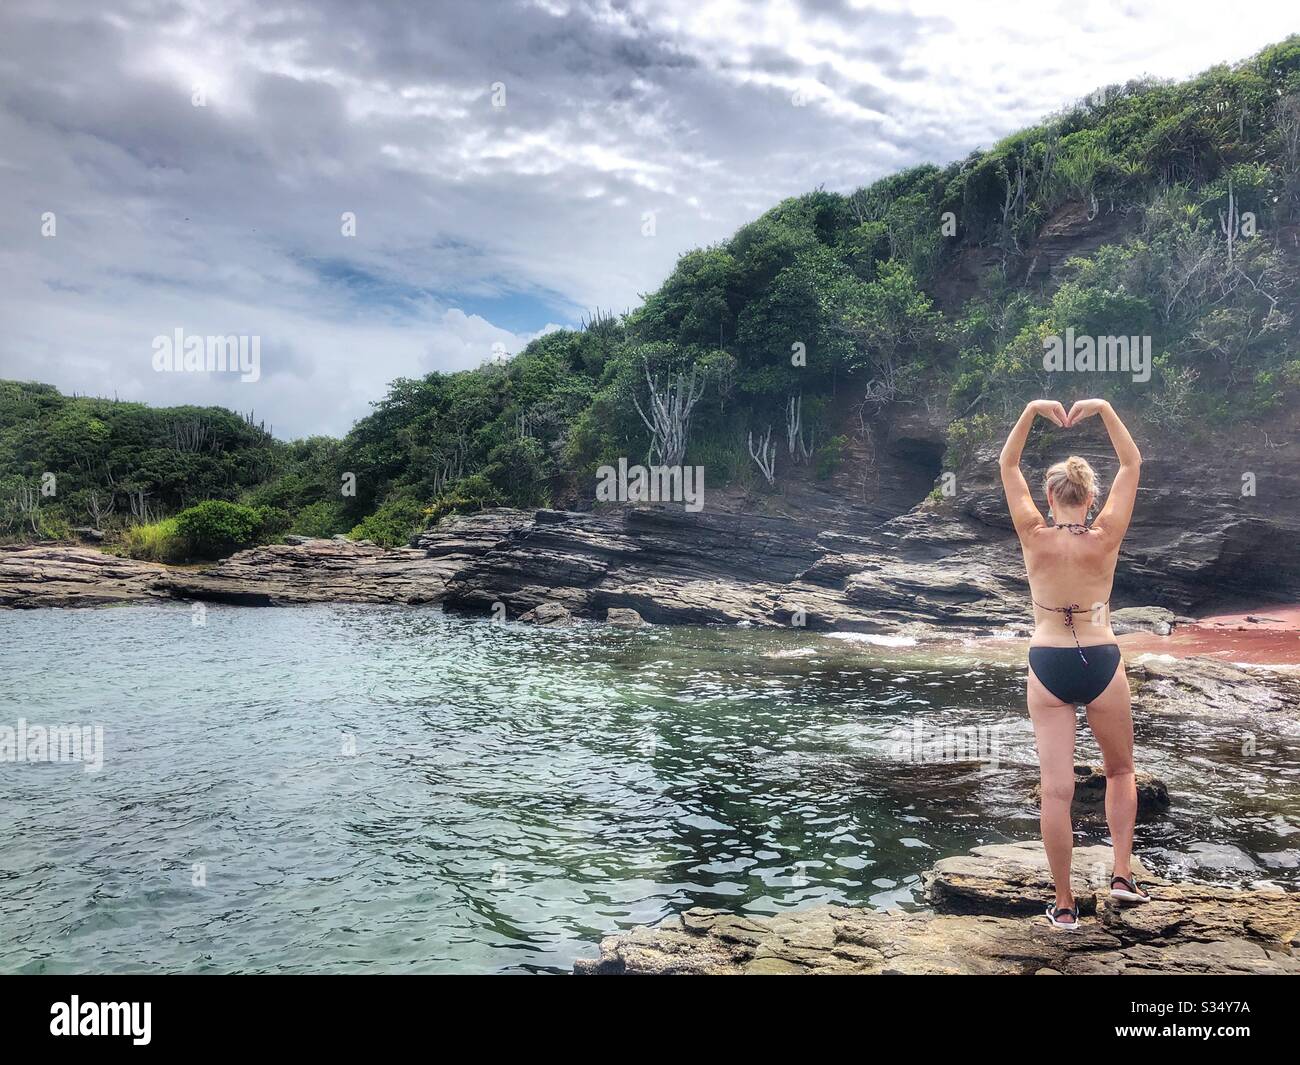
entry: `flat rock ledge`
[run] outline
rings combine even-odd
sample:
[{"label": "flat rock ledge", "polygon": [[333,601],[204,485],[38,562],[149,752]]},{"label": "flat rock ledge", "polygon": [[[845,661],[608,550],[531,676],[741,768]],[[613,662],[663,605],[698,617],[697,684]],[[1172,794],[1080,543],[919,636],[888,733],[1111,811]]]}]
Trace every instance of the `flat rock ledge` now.
[{"label": "flat rock ledge", "polygon": [[364,542],[354,542],[343,539],[308,539],[292,544],[277,544],[241,551],[201,571],[170,571],[163,585],[172,597],[257,606],[337,602],[381,604],[408,604],[441,601],[446,582],[464,556],[445,555],[437,558],[413,549],[387,549]]},{"label": "flat rock ledge", "polygon": [[1119,907],[1108,900],[1111,849],[1102,846],[1076,849],[1074,863],[1075,891],[1084,914],[1078,933],[1055,932],[1040,914],[1052,891],[1041,842],[976,847],[970,854],[942,860],[923,877],[930,910],[920,912],[884,911],[832,904],[760,918],[695,907],[654,927],[639,927],[602,939],[598,957],[575,962],[577,974],[826,975],[907,975],[1300,974],[1300,893],[1169,883],[1135,868],[1156,901],[1135,907]]},{"label": "flat rock ledge", "polygon": [[162,565],[109,555],[93,547],[54,544],[30,546],[21,545],[0,547],[0,607],[28,608],[114,605],[170,597],[164,585],[170,571]]}]

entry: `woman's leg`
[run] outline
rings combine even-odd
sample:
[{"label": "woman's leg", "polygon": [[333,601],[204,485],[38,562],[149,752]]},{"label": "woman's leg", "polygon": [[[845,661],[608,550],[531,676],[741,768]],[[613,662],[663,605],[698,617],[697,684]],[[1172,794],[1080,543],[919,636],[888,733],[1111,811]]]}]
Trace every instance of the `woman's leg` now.
[{"label": "woman's leg", "polygon": [[1133,758],[1133,731],[1130,703],[1130,689],[1122,662],[1103,694],[1087,706],[1088,723],[1101,749],[1106,779],[1105,811],[1114,851],[1114,875],[1131,878],[1131,856],[1137,805]]},{"label": "woman's leg", "polygon": [[1027,696],[1028,707],[1034,730],[1040,766],[1040,823],[1043,841],[1056,890],[1056,906],[1073,908],[1074,904],[1070,875],[1072,856],[1071,806],[1074,794],[1075,707],[1059,700],[1042,685],[1031,669],[1029,673]]}]

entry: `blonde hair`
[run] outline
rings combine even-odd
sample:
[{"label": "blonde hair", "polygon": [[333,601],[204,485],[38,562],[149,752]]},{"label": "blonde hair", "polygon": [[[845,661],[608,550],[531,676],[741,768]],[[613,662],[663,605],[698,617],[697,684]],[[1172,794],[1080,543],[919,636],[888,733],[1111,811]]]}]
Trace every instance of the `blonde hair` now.
[{"label": "blonde hair", "polygon": [[1046,474],[1044,484],[1056,500],[1065,505],[1078,505],[1084,503],[1097,492],[1097,479],[1095,471],[1085,459],[1077,456],[1070,456],[1065,460],[1050,467]]}]

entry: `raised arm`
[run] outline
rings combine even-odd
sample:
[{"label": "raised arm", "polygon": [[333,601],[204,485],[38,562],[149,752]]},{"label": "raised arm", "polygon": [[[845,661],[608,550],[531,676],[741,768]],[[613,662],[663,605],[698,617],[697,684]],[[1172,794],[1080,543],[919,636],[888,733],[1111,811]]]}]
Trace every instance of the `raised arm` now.
[{"label": "raised arm", "polygon": [[1120,463],[1105,504],[1092,526],[1117,545],[1122,541],[1130,523],[1136,498],[1142,458],[1139,450],[1122,421],[1107,401],[1102,399],[1089,399],[1076,402],[1069,412],[1068,423],[1072,426],[1090,416],[1098,415],[1102,418]]},{"label": "raised arm", "polygon": [[1018,534],[1022,536],[1045,523],[1033,499],[1019,464],[1030,429],[1036,417],[1042,416],[1063,427],[1069,423],[1064,408],[1058,401],[1038,400],[1028,404],[1012,429],[1002,450],[999,461],[1002,482],[1013,524]]}]

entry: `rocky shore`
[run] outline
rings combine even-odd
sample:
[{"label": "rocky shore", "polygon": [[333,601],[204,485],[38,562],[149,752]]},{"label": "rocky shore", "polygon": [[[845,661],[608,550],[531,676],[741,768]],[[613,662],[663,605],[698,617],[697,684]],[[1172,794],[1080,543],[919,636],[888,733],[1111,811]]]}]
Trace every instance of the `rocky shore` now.
[{"label": "rocky shore", "polygon": [[96,606],[135,602],[170,597],[166,584],[171,574],[168,568],[157,564],[116,557],[94,548],[58,544],[50,545],[0,547],[0,607],[23,608]]},{"label": "rocky shore", "polygon": [[946,974],[1063,975],[1096,974],[1300,974],[1300,894],[1273,890],[1244,890],[1162,881],[1136,866],[1137,875],[1151,888],[1154,901],[1137,907],[1116,905],[1108,897],[1111,851],[1099,845],[1075,850],[1073,884],[1083,915],[1078,933],[1055,932],[1040,914],[1053,893],[1045,857],[1040,842],[979,846],[970,853],[941,860],[923,876],[927,908],[916,912],[827,905],[768,916],[741,916],[697,907],[652,927],[639,927],[602,939],[597,958],[579,960],[573,969],[579,974],[829,975]]},{"label": "rocky shore", "polygon": [[[619,625],[698,623],[910,636],[922,640],[993,634],[1028,635],[1031,618],[1019,549],[994,516],[925,503],[860,533],[821,519],[653,507],[594,512],[494,510],[450,518],[396,551],[338,539],[306,539],[244,551],[206,568],[180,568],[122,559],[82,545],[0,547],[0,606],[20,608],[198,600],[253,606],[318,603],[427,604],[546,626],[590,620]],[[1300,895],[1166,882],[1147,876],[1158,900],[1140,908],[1116,908],[1105,896],[1110,854],[1099,846],[1076,851],[1076,890],[1086,917],[1078,934],[1056,934],[1038,914],[1051,892],[1041,844],[987,846],[940,861],[924,875],[926,909],[908,913],[831,905],[767,916],[745,916],[700,909],[604,939],[598,957],[576,963],[579,973],[1300,973]],[[1129,677],[1138,713],[1227,716],[1243,726],[1300,730],[1300,675],[1206,659],[1156,655],[1130,656]],[[1226,539],[1181,530],[1175,553],[1159,556],[1157,531],[1137,536],[1127,564],[1150,583],[1115,588],[1115,630],[1159,642],[1186,624],[1202,593],[1222,578],[1242,588],[1240,526]],[[1084,806],[1097,805],[1098,781],[1084,766],[1077,798]],[[1293,561],[1274,567],[1278,595],[1294,594]],[[1146,802],[1155,810],[1168,800],[1159,781],[1147,781]],[[1273,528],[1268,551],[1280,549],[1285,533]]]},{"label": "rocky shore", "polygon": [[204,569],[176,569],[105,555],[92,548],[62,545],[0,548],[0,604],[11,606],[85,605],[169,597],[261,605],[314,602],[439,603],[474,613],[503,609],[510,619],[556,603],[577,617],[605,620],[610,609],[632,609],[651,623],[749,624],[884,633],[987,633],[994,630],[1028,630],[1027,587],[1015,542],[987,540],[979,530],[949,516],[910,514],[886,523],[867,536],[837,532],[791,518],[716,512],[690,513],[666,506],[614,510],[604,513],[497,509],[451,518],[413,539],[409,547],[390,550],[340,539],[305,539],[243,551]]},{"label": "rocky shore", "polygon": [[[497,509],[448,519],[393,551],[344,539],[302,539],[243,551],[206,568],[177,568],[116,557],[92,547],[67,545],[0,547],[0,605],[15,608],[84,606],[181,599],[259,606],[338,602],[381,604],[440,604],[449,609],[550,625],[585,619],[621,624],[698,623],[898,635],[920,639],[1029,634],[1027,586],[1015,541],[988,538],[988,530],[948,509],[919,507],[858,536],[787,517],[647,506],[599,513]],[[1247,719],[1300,722],[1300,677],[1207,659],[1144,655],[1129,664],[1136,705],[1147,710],[1228,714]],[[1113,615],[1116,631],[1148,634],[1156,641],[1190,619],[1168,607],[1125,603],[1117,592]]]}]

